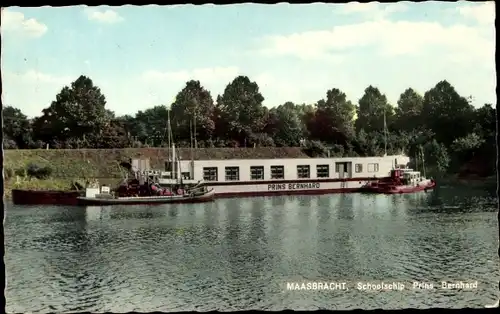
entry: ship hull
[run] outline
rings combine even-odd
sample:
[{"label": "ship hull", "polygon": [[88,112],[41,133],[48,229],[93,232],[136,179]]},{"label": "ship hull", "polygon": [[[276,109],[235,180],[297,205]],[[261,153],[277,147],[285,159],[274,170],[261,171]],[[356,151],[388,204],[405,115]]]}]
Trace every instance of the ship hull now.
[{"label": "ship hull", "polygon": [[377,190],[379,192],[377,193],[388,194],[404,194],[422,192],[422,191],[426,192],[435,188],[436,184],[434,180],[429,182],[424,184],[414,185],[391,185],[379,186]]},{"label": "ship hull", "polygon": [[107,198],[83,197],[77,197],[78,205],[83,206],[88,206],[93,205],[100,206],[123,205],[139,205],[168,204],[191,203],[196,203],[209,202],[214,200],[215,193],[212,189],[206,193],[202,195],[194,196],[157,196],[135,197]]},{"label": "ship hull", "polygon": [[77,205],[77,198],[83,193],[79,191],[64,191],[52,190],[42,191],[32,190],[12,189],[12,200],[15,205],[67,205],[72,206]]}]

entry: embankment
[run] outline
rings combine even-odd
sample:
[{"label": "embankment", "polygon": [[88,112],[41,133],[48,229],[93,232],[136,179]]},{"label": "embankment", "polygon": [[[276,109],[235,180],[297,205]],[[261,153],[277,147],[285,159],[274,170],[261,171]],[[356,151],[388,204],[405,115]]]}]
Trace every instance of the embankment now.
[{"label": "embankment", "polygon": [[[32,163],[41,167],[48,166],[52,168],[51,177],[68,179],[73,178],[121,178],[119,163],[132,158],[149,158],[151,168],[164,168],[164,163],[170,155],[170,150],[165,148],[129,148],[125,149],[82,149],[76,150],[72,149],[26,150],[4,150],[4,168],[13,170],[25,167]],[[214,148],[192,149],[193,158],[197,160],[217,159],[288,158],[309,158],[300,148]],[[191,149],[181,149],[177,150],[183,160],[191,160]]]}]

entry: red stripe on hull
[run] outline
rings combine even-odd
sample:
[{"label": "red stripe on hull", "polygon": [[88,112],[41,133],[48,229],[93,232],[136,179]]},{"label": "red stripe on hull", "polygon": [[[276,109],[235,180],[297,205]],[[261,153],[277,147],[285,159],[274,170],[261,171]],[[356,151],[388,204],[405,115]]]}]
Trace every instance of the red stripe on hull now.
[{"label": "red stripe on hull", "polygon": [[360,188],[343,188],[341,189],[332,189],[310,190],[289,190],[267,191],[244,192],[230,193],[217,193],[216,196],[218,198],[223,198],[246,197],[260,197],[271,196],[294,195],[322,195],[329,194],[348,193],[352,193],[359,192]]}]

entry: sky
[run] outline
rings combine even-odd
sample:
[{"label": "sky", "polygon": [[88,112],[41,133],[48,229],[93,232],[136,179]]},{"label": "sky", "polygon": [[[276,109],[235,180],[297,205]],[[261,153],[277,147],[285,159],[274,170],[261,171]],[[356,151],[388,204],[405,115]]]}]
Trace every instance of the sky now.
[{"label": "sky", "polygon": [[341,89],[354,104],[362,97],[365,88],[370,85],[377,87],[385,94],[391,104],[396,105],[400,94],[410,87],[423,94],[441,80],[448,80],[462,96],[472,96],[474,106],[481,106],[485,103],[496,104],[494,2],[421,2],[325,4],[278,5],[240,4],[220,6],[204,5],[93,7],[84,6],[27,8],[9,7],[2,11],[2,58],[3,104],[19,108],[30,117],[39,116],[42,110],[50,105],[62,88],[83,75],[90,77],[107,98],[106,107],[119,115],[130,114],[161,104],[170,105],[189,79],[199,80],[215,99],[236,76],[245,75],[258,84],[266,107],[274,107],[289,101],[297,103],[313,103],[326,97],[326,90],[333,88]]}]

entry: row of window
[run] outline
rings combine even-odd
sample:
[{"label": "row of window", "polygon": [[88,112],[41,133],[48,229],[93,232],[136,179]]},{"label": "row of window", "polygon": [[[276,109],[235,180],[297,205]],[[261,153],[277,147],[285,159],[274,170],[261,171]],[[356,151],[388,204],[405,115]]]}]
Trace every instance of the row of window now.
[{"label": "row of window", "polygon": [[[239,171],[239,167],[235,166],[225,167],[225,181],[240,181]],[[203,179],[206,181],[217,181],[218,175],[218,167],[203,167]],[[250,166],[250,180],[264,180],[264,166]],[[329,165],[316,165],[316,178],[326,178],[330,177],[330,169]],[[297,165],[297,178],[302,179],[310,178],[310,165]],[[271,166],[270,169],[271,179],[284,179],[284,166]],[[335,172],[339,173],[343,173],[347,172],[347,164],[336,164]],[[379,172],[379,163],[370,163],[368,166],[368,172]],[[355,172],[358,173],[363,172],[363,164],[355,164]]]}]

